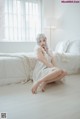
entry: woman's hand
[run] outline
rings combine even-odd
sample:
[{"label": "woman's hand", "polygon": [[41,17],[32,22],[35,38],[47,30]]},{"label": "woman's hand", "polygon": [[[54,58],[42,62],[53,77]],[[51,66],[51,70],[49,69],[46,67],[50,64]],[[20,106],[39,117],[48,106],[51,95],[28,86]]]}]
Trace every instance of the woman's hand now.
[{"label": "woman's hand", "polygon": [[50,62],[49,67],[52,68],[53,66],[52,62],[51,64]]},{"label": "woman's hand", "polygon": [[53,67],[53,64],[48,62],[46,58],[43,53],[42,49],[40,48],[38,48],[36,54],[37,52],[37,59],[43,63],[48,67],[50,68]]}]

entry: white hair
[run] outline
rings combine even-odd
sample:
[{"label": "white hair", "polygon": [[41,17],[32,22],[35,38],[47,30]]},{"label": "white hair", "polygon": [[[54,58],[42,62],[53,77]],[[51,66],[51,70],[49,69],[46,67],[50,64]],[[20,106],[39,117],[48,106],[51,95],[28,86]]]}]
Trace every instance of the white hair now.
[{"label": "white hair", "polygon": [[38,34],[37,39],[36,37],[37,43],[38,45],[39,43],[39,42],[43,37],[43,39],[47,39],[45,35],[46,34]]}]

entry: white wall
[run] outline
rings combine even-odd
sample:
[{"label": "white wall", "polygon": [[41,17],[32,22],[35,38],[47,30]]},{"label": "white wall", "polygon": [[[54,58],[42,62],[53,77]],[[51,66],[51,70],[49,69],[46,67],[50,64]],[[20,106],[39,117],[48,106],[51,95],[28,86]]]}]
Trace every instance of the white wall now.
[{"label": "white wall", "polygon": [[55,9],[54,1],[52,0],[42,0],[42,19],[43,17],[42,22],[42,27],[43,31],[41,32],[45,33],[46,37],[47,35],[48,43],[49,47],[50,45],[50,28],[49,30],[48,25],[50,22],[49,23],[50,18],[54,16],[54,7]]},{"label": "white wall", "polygon": [[[63,40],[75,40],[79,39],[80,41],[80,3],[61,3],[61,0],[42,0],[44,1],[43,4],[44,4],[43,7],[44,5],[43,10],[44,17],[46,20],[48,16],[52,17],[54,21],[54,25],[55,23],[55,19],[56,21],[56,27],[57,27],[56,29],[52,29],[51,32],[51,44],[52,48],[56,46],[54,45],[56,45],[58,41]],[[50,36],[49,31],[48,29],[46,33],[46,31],[44,28],[44,32],[48,35],[48,39],[49,37],[50,39],[49,34]]]},{"label": "white wall", "polygon": [[[42,0],[43,5],[41,6],[43,6],[42,11],[42,16],[43,24],[42,22],[43,27],[43,31],[46,35],[47,36],[49,45],[51,45],[52,49],[54,49],[58,41],[63,40],[75,40],[79,39],[80,41],[80,3],[61,3],[61,0]],[[21,42],[19,43],[11,43],[7,42],[9,43],[0,42],[0,52],[26,52],[33,51],[33,49],[35,45],[35,43],[24,43],[26,42],[22,43]],[[47,23],[48,25],[49,23],[50,22],[48,18],[52,18],[53,19],[53,23],[50,23],[56,26],[56,29],[51,29],[51,32],[50,31],[49,27],[47,27]],[[0,12],[2,8],[1,5],[0,3],[0,5]],[[1,32],[2,30],[1,29],[0,34],[3,34]],[[51,33],[51,37],[50,38],[50,33]],[[0,36],[2,37],[1,35]]]}]

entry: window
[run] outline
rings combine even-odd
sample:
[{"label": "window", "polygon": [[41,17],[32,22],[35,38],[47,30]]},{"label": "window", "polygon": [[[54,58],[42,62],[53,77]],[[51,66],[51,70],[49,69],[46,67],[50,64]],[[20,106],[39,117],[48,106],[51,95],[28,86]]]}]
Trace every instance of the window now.
[{"label": "window", "polygon": [[36,38],[36,35],[41,32],[41,5],[40,0],[5,0],[5,39],[6,41],[15,42],[20,42],[24,41],[29,42],[34,42]]}]

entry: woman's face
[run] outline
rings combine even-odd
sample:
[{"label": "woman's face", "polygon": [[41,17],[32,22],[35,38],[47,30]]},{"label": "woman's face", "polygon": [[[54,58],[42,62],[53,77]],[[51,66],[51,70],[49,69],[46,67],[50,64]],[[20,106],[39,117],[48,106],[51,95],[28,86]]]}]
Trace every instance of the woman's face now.
[{"label": "woman's face", "polygon": [[43,48],[45,48],[46,44],[46,38],[41,38],[39,41],[39,45]]}]

